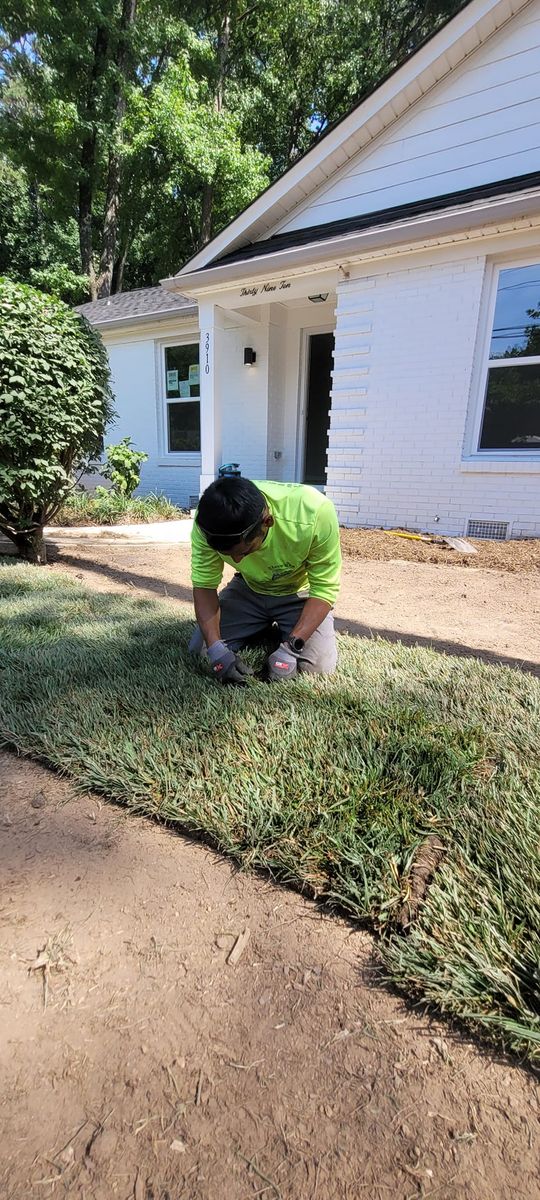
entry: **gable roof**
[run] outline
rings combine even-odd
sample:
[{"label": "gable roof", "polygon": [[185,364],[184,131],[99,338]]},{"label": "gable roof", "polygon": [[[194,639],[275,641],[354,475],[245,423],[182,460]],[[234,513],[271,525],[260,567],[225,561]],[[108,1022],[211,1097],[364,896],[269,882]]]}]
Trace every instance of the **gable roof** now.
[{"label": "gable roof", "polygon": [[516,193],[540,188],[540,170],[525,175],[494,182],[371,212],[367,215],[345,218],[319,225],[313,225],[278,234],[239,248],[219,258],[206,267],[198,268],[201,274],[210,269],[274,254],[298,246],[310,245],[377,227],[410,220],[416,217],[466,205],[498,196],[511,196]]},{"label": "gable roof", "polygon": [[[175,288],[183,277],[222,263],[237,251],[252,245],[261,246],[291,213],[410,108],[437,83],[449,74],[489,37],[529,4],[532,0],[471,0],[345,116],[323,134],[305,155],[294,164],[205,247],[196,253],[166,285]],[[298,235],[293,244],[299,245]]]},{"label": "gable roof", "polygon": [[118,324],[141,323],[151,319],[159,319],[176,313],[183,318],[197,314],[197,305],[191,300],[177,292],[169,292],[159,285],[115,294],[109,297],[86,303],[77,307],[77,311],[87,318],[92,325],[100,327],[114,326]]}]

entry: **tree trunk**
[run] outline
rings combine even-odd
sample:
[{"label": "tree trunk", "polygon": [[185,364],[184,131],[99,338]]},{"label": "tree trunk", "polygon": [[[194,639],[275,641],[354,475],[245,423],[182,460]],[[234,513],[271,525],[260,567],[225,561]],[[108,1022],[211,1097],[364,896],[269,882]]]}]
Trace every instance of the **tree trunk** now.
[{"label": "tree trunk", "polygon": [[109,297],[111,291],[118,225],[118,218],[120,194],[120,154],[116,151],[110,151],[109,158],[106,203],[101,246],[100,267],[97,285],[97,298]]},{"label": "tree trunk", "polygon": [[122,292],[123,288],[123,281],[128,254],[131,246],[132,237],[126,238],[121,248],[120,253],[114,264],[112,279],[111,290],[112,294],[117,294]]},{"label": "tree trunk", "polygon": [[88,277],[90,282],[91,299],[95,300],[97,295],[93,259],[92,217],[93,199],[93,174],[95,162],[95,156],[96,138],[94,133],[90,138],[86,139],[81,149],[81,174],[79,182],[79,238],[82,273]]},{"label": "tree trunk", "polygon": [[[222,112],[224,106],[225,92],[225,81],[228,63],[231,26],[230,12],[226,12],[223,16],[218,34],[217,53],[218,71],[214,104],[215,110],[218,114]],[[202,199],[200,231],[199,236],[199,249],[207,244],[212,236],[212,228],[214,189],[214,181],[204,184]]]},{"label": "tree trunk", "polygon": [[218,76],[216,92],[216,112],[221,112],[224,106],[224,100],[225,80],[228,62],[231,25],[230,15],[227,11],[224,15],[218,37],[217,53],[218,55]]},{"label": "tree trunk", "polygon": [[212,215],[213,205],[214,185],[211,183],[206,183],[203,190],[200,231],[199,238],[199,248],[201,248],[210,241],[212,234]]},{"label": "tree trunk", "polygon": [[43,526],[15,533],[9,533],[9,535],[14,542],[21,558],[30,563],[38,565],[43,565],[47,562],[46,550],[46,546],[43,534]]},{"label": "tree trunk", "polygon": [[118,47],[116,58],[117,75],[113,132],[109,155],[106,201],[102,235],[99,276],[97,287],[98,298],[108,297],[111,292],[112,281],[118,231],[118,222],[120,203],[122,126],[126,108],[126,100],[123,86],[127,77],[130,57],[129,48],[129,34],[135,22],[137,4],[137,0],[123,0]]},{"label": "tree trunk", "polygon": [[94,45],[94,55],[91,74],[88,86],[84,116],[85,124],[88,132],[82,143],[80,157],[79,194],[79,211],[78,215],[80,251],[82,272],[89,277],[92,300],[96,298],[96,288],[93,264],[93,247],[92,230],[93,204],[96,164],[97,128],[97,83],[105,68],[108,45],[108,34],[105,27],[98,27]]}]

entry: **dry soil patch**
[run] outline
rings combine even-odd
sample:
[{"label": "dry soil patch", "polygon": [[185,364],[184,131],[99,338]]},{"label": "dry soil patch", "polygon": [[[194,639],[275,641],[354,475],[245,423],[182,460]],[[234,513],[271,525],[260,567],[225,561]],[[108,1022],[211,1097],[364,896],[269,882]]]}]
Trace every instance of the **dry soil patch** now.
[{"label": "dry soil patch", "polygon": [[[506,1060],[497,1061],[449,1028],[407,1008],[377,982],[371,937],[265,880],[241,874],[205,847],[86,796],[74,796],[68,784],[40,767],[0,755],[2,905],[0,909],[2,1129],[0,1148],[0,1195],[7,1200],[67,1196],[76,1200],[245,1200],[257,1196],[297,1200],[343,1200],[432,1197],[442,1200],[506,1200],[538,1196],[537,1093],[533,1076]],[[236,967],[226,962],[235,938],[248,927],[251,936]],[[46,945],[50,961],[46,1009],[43,966],[30,969]]]}]

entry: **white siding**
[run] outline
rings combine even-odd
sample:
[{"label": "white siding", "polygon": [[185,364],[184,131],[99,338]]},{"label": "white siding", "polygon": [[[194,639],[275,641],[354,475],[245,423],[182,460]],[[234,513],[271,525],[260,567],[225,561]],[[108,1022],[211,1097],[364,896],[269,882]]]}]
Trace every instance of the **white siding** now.
[{"label": "white siding", "polygon": [[[268,325],[261,325],[227,330],[223,336],[224,355],[221,364],[222,434],[221,463],[239,462],[243,476],[261,479],[265,477],[267,468],[268,349]],[[257,357],[254,367],[243,366],[244,348],[249,346],[255,350]]]},{"label": "white siding", "polygon": [[[124,337],[116,343],[112,340],[114,336],[111,331],[106,337],[115,401],[116,421],[107,432],[106,443],[116,443],[126,436],[130,437],[136,449],[143,450],[149,455],[148,461],[142,465],[140,494],[162,493],[181,506],[188,506],[190,495],[199,495],[200,456],[190,455],[184,464],[172,459],[168,461],[161,444],[160,407],[162,403],[159,387],[157,366],[161,343],[153,337]],[[171,332],[168,340],[172,343],[184,337],[185,330]],[[188,335],[198,342],[198,331]]]},{"label": "white siding", "polygon": [[334,175],[332,182],[318,191],[272,232],[283,232],[363,214],[538,170],[540,161],[540,0],[534,0],[507,27],[495,34],[446,79],[441,81],[406,114],[349,163],[345,170]]},{"label": "white siding", "polygon": [[463,534],[469,518],[509,522],[511,536],[540,536],[540,462],[531,458],[515,463],[462,461],[468,408],[476,399],[471,393],[472,366],[475,358],[484,272],[484,258],[472,257],[462,262],[441,262],[409,270],[395,270],[341,284],[338,288],[335,365],[332,403],[327,494],[334,499],[342,524],[409,528]]}]

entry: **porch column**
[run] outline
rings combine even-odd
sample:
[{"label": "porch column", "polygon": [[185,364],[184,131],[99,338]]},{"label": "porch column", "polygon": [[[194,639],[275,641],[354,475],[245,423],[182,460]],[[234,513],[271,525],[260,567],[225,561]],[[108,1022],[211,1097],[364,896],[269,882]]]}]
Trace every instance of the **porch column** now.
[{"label": "porch column", "polygon": [[199,305],[200,345],[200,410],[201,432],[201,461],[200,494],[215,480],[221,462],[222,448],[222,391],[220,365],[223,361],[223,312],[215,302],[200,300]]}]

